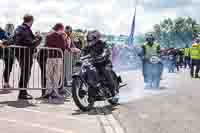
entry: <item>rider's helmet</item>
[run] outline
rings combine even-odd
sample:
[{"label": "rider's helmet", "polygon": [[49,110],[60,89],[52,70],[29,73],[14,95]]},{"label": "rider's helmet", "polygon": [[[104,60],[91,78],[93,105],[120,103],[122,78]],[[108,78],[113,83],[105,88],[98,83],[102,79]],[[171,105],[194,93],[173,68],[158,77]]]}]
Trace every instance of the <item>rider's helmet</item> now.
[{"label": "rider's helmet", "polygon": [[147,33],[146,38],[147,43],[153,43],[155,40],[154,36],[152,34],[148,34]]},{"label": "rider's helmet", "polygon": [[99,31],[95,30],[93,31],[89,31],[87,35],[87,41],[89,46],[95,45],[100,39],[101,37],[101,33]]}]

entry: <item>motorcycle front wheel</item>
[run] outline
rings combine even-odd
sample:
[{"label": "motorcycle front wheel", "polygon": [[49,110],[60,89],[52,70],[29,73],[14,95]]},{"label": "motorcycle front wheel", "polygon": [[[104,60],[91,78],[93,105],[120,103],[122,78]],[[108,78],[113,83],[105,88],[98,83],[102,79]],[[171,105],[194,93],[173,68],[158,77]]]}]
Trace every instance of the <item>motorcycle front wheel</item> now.
[{"label": "motorcycle front wheel", "polygon": [[80,110],[85,111],[89,111],[91,106],[89,108],[88,95],[88,88],[87,84],[83,82],[80,78],[76,77],[78,78],[74,78],[72,82],[72,97],[76,105]]}]

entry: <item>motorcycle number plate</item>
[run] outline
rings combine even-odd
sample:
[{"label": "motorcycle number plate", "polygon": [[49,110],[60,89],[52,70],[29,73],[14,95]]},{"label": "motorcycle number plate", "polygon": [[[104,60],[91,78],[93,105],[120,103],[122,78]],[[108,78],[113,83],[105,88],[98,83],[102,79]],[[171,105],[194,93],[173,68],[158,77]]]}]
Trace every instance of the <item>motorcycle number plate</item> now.
[{"label": "motorcycle number plate", "polygon": [[170,55],[169,58],[171,60],[173,60],[173,55]]},{"label": "motorcycle number plate", "polygon": [[152,64],[156,64],[160,62],[160,58],[156,56],[152,56],[150,59],[150,61]]}]

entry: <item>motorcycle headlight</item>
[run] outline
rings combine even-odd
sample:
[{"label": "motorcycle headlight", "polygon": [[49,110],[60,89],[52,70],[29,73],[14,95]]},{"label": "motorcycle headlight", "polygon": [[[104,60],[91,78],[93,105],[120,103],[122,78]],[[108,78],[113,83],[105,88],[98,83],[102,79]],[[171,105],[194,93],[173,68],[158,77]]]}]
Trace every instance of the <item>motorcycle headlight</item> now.
[{"label": "motorcycle headlight", "polygon": [[81,67],[74,67],[73,70],[74,73],[79,72],[81,71]]}]

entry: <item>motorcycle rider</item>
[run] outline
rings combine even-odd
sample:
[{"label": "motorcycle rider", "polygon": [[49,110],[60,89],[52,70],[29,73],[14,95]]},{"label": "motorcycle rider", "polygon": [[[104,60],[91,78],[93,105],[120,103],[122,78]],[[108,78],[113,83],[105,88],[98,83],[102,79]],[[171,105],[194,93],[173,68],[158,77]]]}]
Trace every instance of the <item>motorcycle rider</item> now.
[{"label": "motorcycle rider", "polygon": [[107,48],[106,43],[101,40],[100,41],[101,36],[100,32],[96,30],[88,32],[87,37],[87,41],[88,45],[84,48],[82,53],[83,53],[84,57],[85,55],[89,55],[91,56],[93,60],[92,62],[94,67],[97,69],[98,73],[99,74],[95,73],[96,74],[89,73],[89,76],[87,76],[89,87],[88,93],[89,97],[88,99],[89,105],[93,106],[95,96],[98,89],[100,87],[97,81],[98,81],[98,74],[104,76],[109,83],[109,88],[111,92],[112,96],[110,97],[114,97],[115,96],[116,84],[113,78],[113,71],[107,69],[106,65],[112,65],[110,58],[110,50]]}]

